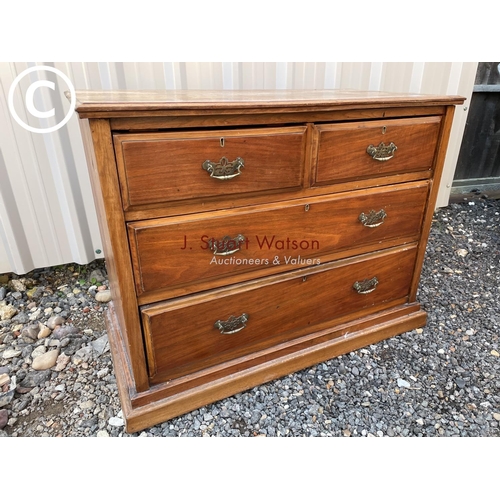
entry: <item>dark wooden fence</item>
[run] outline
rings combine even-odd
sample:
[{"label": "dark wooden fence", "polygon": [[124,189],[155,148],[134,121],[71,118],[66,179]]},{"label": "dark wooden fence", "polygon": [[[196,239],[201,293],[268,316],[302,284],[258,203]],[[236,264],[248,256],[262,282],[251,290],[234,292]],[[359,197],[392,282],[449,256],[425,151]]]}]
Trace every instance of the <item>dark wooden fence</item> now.
[{"label": "dark wooden fence", "polygon": [[480,63],[479,64],[464,135],[455,173],[454,186],[492,184],[500,182],[500,63],[496,62]]}]

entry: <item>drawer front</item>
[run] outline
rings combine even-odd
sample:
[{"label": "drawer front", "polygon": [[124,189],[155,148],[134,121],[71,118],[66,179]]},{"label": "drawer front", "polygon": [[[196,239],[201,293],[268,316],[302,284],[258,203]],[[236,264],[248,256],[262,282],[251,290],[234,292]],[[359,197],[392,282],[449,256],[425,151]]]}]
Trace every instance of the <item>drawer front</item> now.
[{"label": "drawer front", "polygon": [[[428,181],[381,188],[374,188],[356,193],[331,195],[251,208],[222,211],[216,214],[194,215],[128,223],[137,294],[161,290],[190,293],[212,287],[214,279],[229,279],[216,286],[235,282],[247,273],[260,271],[260,276],[329,261],[340,251],[346,256],[414,241],[418,238],[428,190]],[[166,293],[162,298],[172,297],[173,293]]]},{"label": "drawer front", "polygon": [[239,286],[206,293],[142,308],[142,317],[145,330],[148,361],[150,375],[154,382],[163,381],[192,373],[302,336],[340,323],[345,316],[355,313],[361,315],[368,309],[373,312],[383,309],[387,303],[400,299],[400,303],[404,303],[409,293],[417,249],[413,246],[373,254],[369,257],[350,259],[310,269],[310,274],[302,271],[256,281],[246,286]]},{"label": "drawer front", "polygon": [[127,208],[181,200],[223,197],[267,191],[299,188],[302,184],[306,144],[306,126],[233,131],[139,134],[128,135],[120,134],[114,137],[124,207]]},{"label": "drawer front", "polygon": [[319,142],[316,171],[313,183],[318,185],[397,173],[432,169],[441,121],[441,117],[422,117],[424,118],[401,119],[338,124],[316,126],[319,137]]}]

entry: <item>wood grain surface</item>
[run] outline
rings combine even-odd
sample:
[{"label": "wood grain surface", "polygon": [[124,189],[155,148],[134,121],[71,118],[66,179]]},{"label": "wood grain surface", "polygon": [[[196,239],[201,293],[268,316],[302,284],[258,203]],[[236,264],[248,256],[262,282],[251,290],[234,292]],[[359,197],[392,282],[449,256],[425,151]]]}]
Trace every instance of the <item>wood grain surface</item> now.
[{"label": "wood grain surface", "polygon": [[100,113],[107,112],[118,116],[124,112],[130,116],[136,111],[146,111],[150,113],[163,110],[226,110],[240,112],[244,110],[262,109],[293,111],[301,108],[307,111],[313,111],[319,109],[332,109],[342,107],[377,107],[383,105],[387,107],[396,106],[419,106],[443,104],[460,104],[465,100],[459,96],[452,96],[394,93],[373,91],[361,92],[353,90],[169,90],[147,91],[90,91],[78,90],[76,94],[76,109],[82,118],[92,114],[98,117]]},{"label": "wood grain surface", "polygon": [[[226,284],[246,278],[243,274],[260,270],[267,275],[292,269],[327,262],[335,257],[336,252],[347,249],[347,255],[389,247],[396,239],[404,243],[418,240],[428,188],[427,181],[300,200],[291,202],[181,217],[175,217],[128,223],[137,293],[163,291],[154,298],[173,296],[213,287],[211,280],[227,277]],[[359,219],[360,215],[382,210],[387,214],[378,227],[366,227]],[[245,240],[230,242],[229,247],[234,253],[227,255],[214,255],[223,250],[223,237],[228,236],[232,239],[241,235]]]},{"label": "wood grain surface", "polygon": [[[440,126],[441,117],[424,117],[411,119],[389,120],[322,125],[316,127],[319,145],[315,179],[315,184],[323,184],[384,175],[400,172],[407,172],[430,169],[432,167]],[[387,146],[392,142],[397,148],[393,157],[385,161],[378,161],[372,158],[367,152],[368,145],[378,146],[383,143]]]},{"label": "wood grain surface", "polygon": [[[203,131],[178,133],[115,135],[115,145],[125,208],[168,201],[222,197],[229,195],[298,188],[302,185],[306,146],[306,126],[273,129]],[[209,172],[202,168],[205,161],[220,162],[223,157],[230,163],[241,157],[244,163],[239,175],[230,179],[222,180],[211,177]]]},{"label": "wood grain surface", "polygon": [[[283,275],[279,281],[270,284],[263,280],[258,287],[248,290],[210,292],[197,298],[194,304],[191,298],[185,305],[180,300],[141,309],[146,335],[150,374],[154,382],[178,377],[297,337],[332,325],[341,317],[355,311],[361,315],[364,309],[376,305],[382,308],[386,302],[408,296],[414,268],[416,249],[406,247],[383,255],[360,258],[356,261],[349,260],[320,268],[304,276]],[[247,327],[232,335],[222,334],[214,325],[218,320],[225,321],[231,316],[238,317],[244,313],[248,315]],[[373,293],[359,294],[353,287],[355,282],[375,278],[379,281]]]}]

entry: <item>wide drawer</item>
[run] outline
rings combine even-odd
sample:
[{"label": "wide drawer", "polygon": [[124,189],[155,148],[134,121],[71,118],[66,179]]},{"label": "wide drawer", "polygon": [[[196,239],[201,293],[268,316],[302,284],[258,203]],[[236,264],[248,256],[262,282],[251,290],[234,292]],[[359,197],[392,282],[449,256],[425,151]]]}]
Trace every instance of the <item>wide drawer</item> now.
[{"label": "wide drawer", "polygon": [[313,183],[318,185],[397,173],[432,169],[441,121],[439,116],[406,119],[400,119],[334,124],[317,125],[318,142],[317,163]]},{"label": "wide drawer", "polygon": [[348,316],[352,318],[382,310],[385,306],[405,303],[410,290],[416,255],[416,246],[409,246],[355,258],[255,281],[245,286],[241,285],[141,308],[150,376],[154,383],[190,374],[228,361],[338,324]]},{"label": "wide drawer", "polygon": [[221,130],[217,131],[128,134],[119,134],[114,137],[124,208],[128,209],[134,207],[181,200],[213,198],[261,192],[299,188],[302,184],[306,145],[306,126],[242,130]]},{"label": "wide drawer", "polygon": [[424,181],[361,191],[310,198],[243,209],[226,210],[214,213],[175,217],[129,223],[128,227],[137,294],[159,291],[165,295],[148,297],[148,301],[171,297],[175,294],[190,293],[235,282],[243,276],[253,277],[260,276],[325,262],[337,257],[337,252],[343,252],[343,257],[414,241],[418,238],[428,190],[428,181]]}]

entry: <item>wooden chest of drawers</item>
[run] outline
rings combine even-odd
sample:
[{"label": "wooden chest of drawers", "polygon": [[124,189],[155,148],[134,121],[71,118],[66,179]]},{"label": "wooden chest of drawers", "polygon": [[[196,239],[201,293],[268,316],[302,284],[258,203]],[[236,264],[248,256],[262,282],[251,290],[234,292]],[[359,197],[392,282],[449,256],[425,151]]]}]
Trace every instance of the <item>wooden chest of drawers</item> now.
[{"label": "wooden chest of drawers", "polygon": [[77,102],[113,296],[107,315],[108,331],[123,411],[129,432],[137,431],[209,403],[324,360],[425,324],[426,316],[415,299],[455,105],[464,102],[462,97],[328,91],[168,91],[164,92],[78,92]]}]

